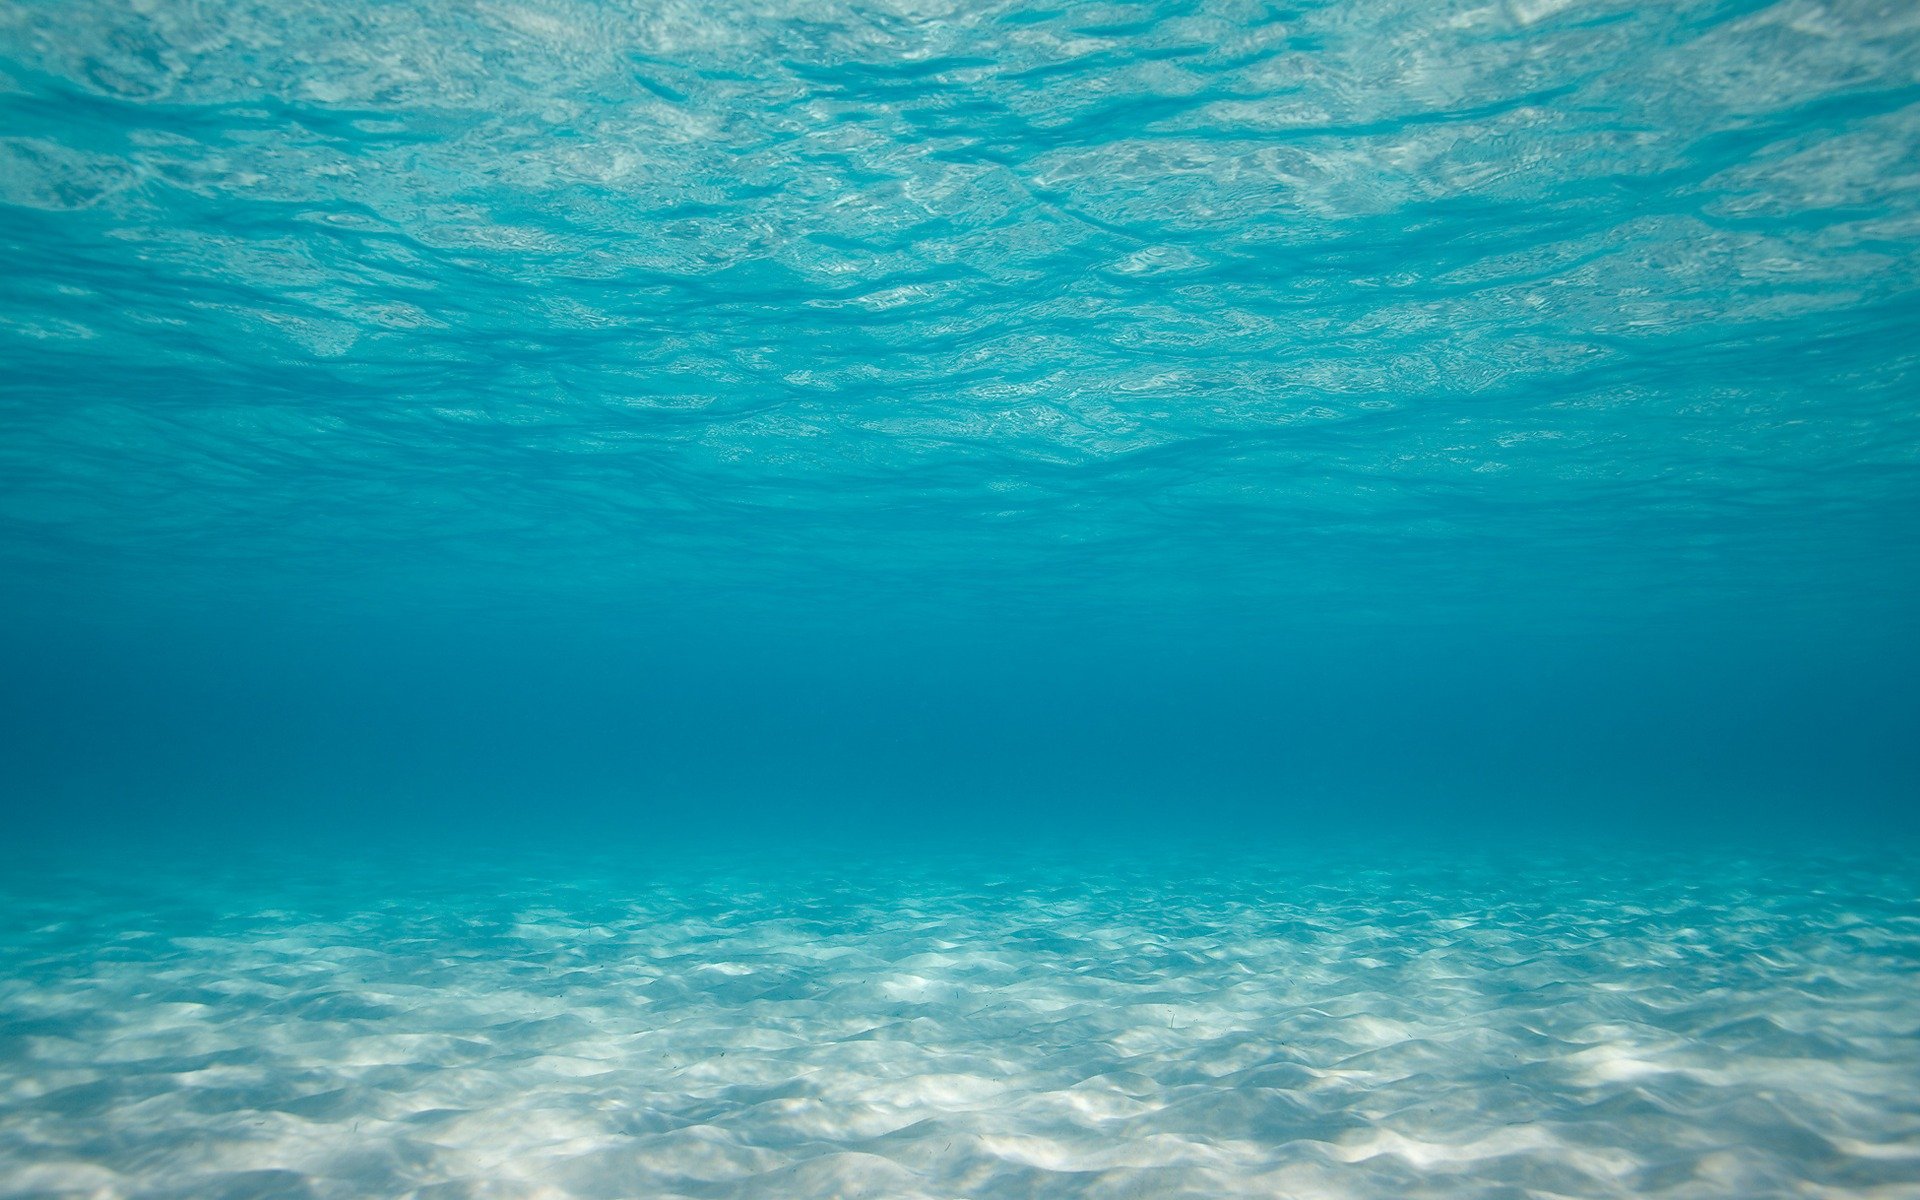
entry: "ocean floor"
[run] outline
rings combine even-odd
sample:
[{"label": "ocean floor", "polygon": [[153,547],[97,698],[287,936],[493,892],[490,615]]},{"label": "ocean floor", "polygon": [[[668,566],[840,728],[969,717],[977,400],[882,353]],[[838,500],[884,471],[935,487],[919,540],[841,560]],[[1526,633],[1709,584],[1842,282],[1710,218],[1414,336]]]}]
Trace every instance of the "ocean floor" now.
[{"label": "ocean floor", "polygon": [[12,865],[0,885],[0,1197],[923,1197],[1920,1196],[1920,871],[1896,858],[1642,854],[1329,857],[991,862],[625,863],[604,850],[591,862],[547,851],[515,863],[361,858],[315,863]]}]

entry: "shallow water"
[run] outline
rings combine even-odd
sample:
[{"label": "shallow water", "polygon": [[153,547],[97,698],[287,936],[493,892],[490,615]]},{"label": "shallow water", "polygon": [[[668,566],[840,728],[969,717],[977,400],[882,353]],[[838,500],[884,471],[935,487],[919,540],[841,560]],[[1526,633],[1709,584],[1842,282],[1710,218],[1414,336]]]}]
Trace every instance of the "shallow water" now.
[{"label": "shallow water", "polygon": [[1278,850],[1180,857],[924,859],[916,866],[707,857],[692,862],[372,860],[316,871],[284,862],[178,870],[124,863],[10,875],[0,956],[0,1196],[492,1197],[1013,1196],[1911,1196],[1920,1190],[1920,877],[1908,859],[1718,853],[1347,855]]},{"label": "shallow water", "polygon": [[0,12],[0,245],[5,251],[7,562],[37,587],[15,602],[129,613],[225,612],[582,620],[696,636],[975,621],[1195,637],[1397,624],[1620,632],[1654,623],[1824,630],[1839,616],[1910,627],[1916,548],[1893,514],[1917,511],[1913,345],[1920,322],[1920,25],[1911,6],[1867,0],[1240,4],[660,3],[10,0]]},{"label": "shallow water", "polygon": [[443,825],[642,827],[702,817],[978,832],[977,811],[1068,826],[1294,825],[1332,810],[1445,829],[1481,817],[1594,825],[1912,833],[1920,784],[1920,186],[1920,8],[1877,0],[1079,4],[335,0],[0,0],[0,722],[0,769],[26,822],[311,824],[341,810]]},{"label": "shallow water", "polygon": [[1904,0],[1171,0],[1161,4],[846,0],[0,0],[0,1197],[1343,1197],[1920,1197],[1920,251],[1920,6]]}]

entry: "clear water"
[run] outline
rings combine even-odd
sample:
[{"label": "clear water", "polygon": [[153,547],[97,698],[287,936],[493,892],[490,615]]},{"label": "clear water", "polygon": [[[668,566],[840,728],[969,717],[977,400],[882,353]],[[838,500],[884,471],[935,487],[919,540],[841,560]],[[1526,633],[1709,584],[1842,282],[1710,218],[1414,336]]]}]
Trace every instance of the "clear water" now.
[{"label": "clear water", "polygon": [[24,926],[0,944],[0,1063],[18,1076],[0,1096],[0,1151],[10,1196],[895,1197],[1910,1196],[1920,1184],[1920,1039],[1914,1036],[1920,910],[1913,863],[1862,857],[1642,855],[1629,860],[1402,854],[1388,870],[1340,855],[1289,853],[1069,862],[948,857],[882,872],[856,861],[825,867],[732,852],[662,863],[600,856],[403,864],[372,859],[293,868],[16,874],[3,895]]},{"label": "clear water", "polygon": [[1064,4],[822,0],[0,0],[0,1196],[1920,1195],[1915,842],[1920,809],[1920,6],[1884,0]]}]

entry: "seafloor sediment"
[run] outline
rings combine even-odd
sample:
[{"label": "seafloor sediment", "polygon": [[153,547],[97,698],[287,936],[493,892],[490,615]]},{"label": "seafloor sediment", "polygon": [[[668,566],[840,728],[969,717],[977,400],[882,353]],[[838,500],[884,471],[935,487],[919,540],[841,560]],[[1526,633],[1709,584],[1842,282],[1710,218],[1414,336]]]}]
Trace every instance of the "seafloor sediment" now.
[{"label": "seafloor sediment", "polygon": [[921,1197],[1920,1196],[1920,912],[1913,869],[1891,860],[1727,856],[1407,861],[1135,865],[870,862],[841,870],[583,865],[558,858],[512,869],[364,861],[292,873],[109,867],[11,870],[0,895],[0,1197]]}]

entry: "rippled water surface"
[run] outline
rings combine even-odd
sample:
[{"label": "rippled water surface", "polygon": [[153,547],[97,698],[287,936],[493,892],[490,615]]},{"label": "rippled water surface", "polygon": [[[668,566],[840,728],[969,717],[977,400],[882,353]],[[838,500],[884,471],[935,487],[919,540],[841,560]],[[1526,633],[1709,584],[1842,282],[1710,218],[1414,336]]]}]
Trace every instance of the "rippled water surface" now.
[{"label": "rippled water surface", "polygon": [[63,603],[269,602],[297,594],[355,610],[521,604],[659,620],[695,605],[804,622],[819,612],[1070,612],[1079,624],[1173,613],[1248,623],[1438,614],[1532,624],[1721,612],[1815,621],[1836,609],[1894,620],[1915,578],[1916,408],[1920,202],[1920,8],[1882,0],[1223,3],[728,3],[8,0],[0,9],[0,313],[6,368],[0,556]]}]

